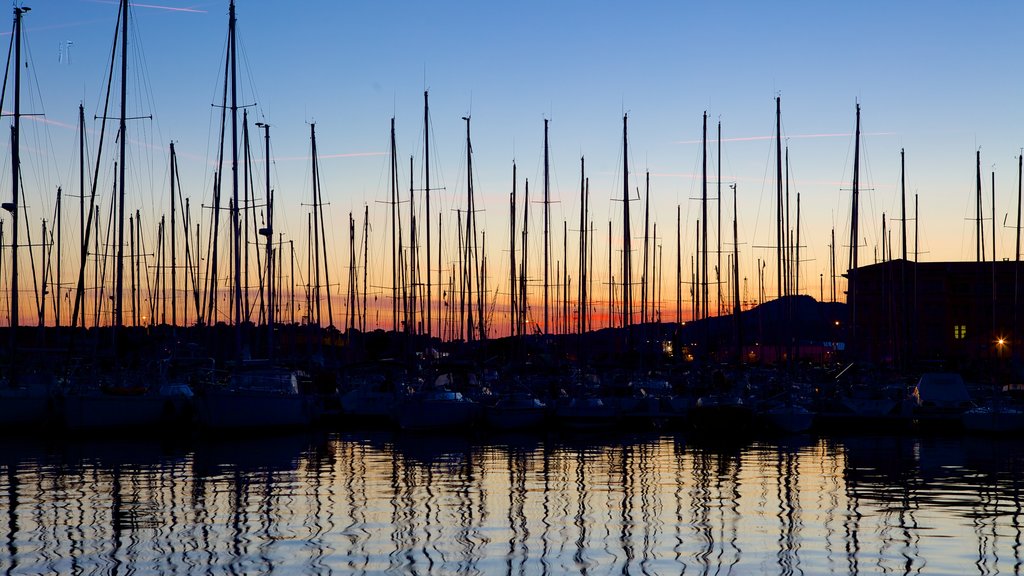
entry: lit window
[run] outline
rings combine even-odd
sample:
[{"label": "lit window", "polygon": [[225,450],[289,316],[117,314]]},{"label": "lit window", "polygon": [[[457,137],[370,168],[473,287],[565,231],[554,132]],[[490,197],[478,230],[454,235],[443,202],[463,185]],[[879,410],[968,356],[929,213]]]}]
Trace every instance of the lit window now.
[{"label": "lit window", "polygon": [[962,340],[962,339],[966,338],[966,325],[954,325],[954,338],[958,340]]}]

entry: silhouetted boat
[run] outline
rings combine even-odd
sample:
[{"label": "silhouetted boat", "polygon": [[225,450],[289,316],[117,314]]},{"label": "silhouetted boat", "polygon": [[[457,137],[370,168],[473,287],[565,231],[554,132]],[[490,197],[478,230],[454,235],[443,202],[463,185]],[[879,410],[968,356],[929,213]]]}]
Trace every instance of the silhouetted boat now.
[{"label": "silhouetted boat", "polygon": [[340,401],[343,419],[347,422],[357,421],[372,424],[382,424],[390,422],[395,410],[397,399],[394,383],[381,374],[371,374],[358,379],[352,388],[340,395]]},{"label": "silhouetted boat", "polygon": [[546,412],[546,405],[532,395],[526,392],[516,392],[499,396],[496,402],[484,409],[485,420],[489,428],[497,430],[522,430],[541,427],[544,423]]},{"label": "silhouetted boat", "polygon": [[1024,430],[1024,411],[1008,406],[994,403],[988,405],[976,407],[966,411],[961,415],[963,426],[967,431],[989,433],[1014,432]]},{"label": "silhouetted boat", "polygon": [[760,413],[766,425],[771,429],[788,433],[801,433],[810,430],[814,421],[814,413],[803,406],[789,402],[778,402],[763,408]]},{"label": "silhouetted boat", "polygon": [[963,379],[959,374],[946,372],[923,373],[911,394],[913,405],[912,411],[914,418],[920,423],[960,424],[964,413],[973,407],[969,392]]},{"label": "silhouetted boat", "polygon": [[443,374],[438,376],[429,388],[420,390],[409,388],[401,395],[395,411],[395,419],[400,427],[407,430],[446,430],[465,429],[474,425],[482,417],[482,406],[457,391],[450,389],[452,382],[452,374]]},{"label": "silhouetted boat", "polygon": [[97,386],[93,386],[96,380],[90,375],[79,379],[87,385],[72,386],[59,400],[59,410],[64,428],[81,431],[161,429],[175,423],[182,423],[182,414],[190,414],[189,406],[192,396],[191,388],[179,383],[160,386],[151,386],[153,379],[146,374],[130,373],[116,373],[108,376]]},{"label": "silhouetted boat", "polygon": [[598,397],[565,398],[555,406],[555,420],[558,425],[567,429],[580,430],[597,429],[606,427],[618,420],[618,411]]},{"label": "silhouetted boat", "polygon": [[315,400],[311,395],[300,392],[300,372],[273,366],[236,368],[224,383],[212,383],[203,388],[197,399],[198,412],[201,425],[209,429],[259,429],[292,428],[308,426],[316,419]]},{"label": "silhouetted boat", "polygon": [[22,428],[38,426],[45,423],[52,417],[51,408],[53,402],[52,387],[48,377],[41,375],[22,374],[19,378],[20,386],[11,386],[7,382],[0,384],[0,428]]}]

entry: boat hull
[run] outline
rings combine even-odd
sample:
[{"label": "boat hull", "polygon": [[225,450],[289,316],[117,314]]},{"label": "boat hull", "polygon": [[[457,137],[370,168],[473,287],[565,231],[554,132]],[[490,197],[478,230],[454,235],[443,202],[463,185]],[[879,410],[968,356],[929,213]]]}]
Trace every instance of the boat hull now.
[{"label": "boat hull", "polygon": [[71,394],[62,399],[62,414],[64,426],[70,430],[90,431],[124,429],[154,429],[160,427],[169,421],[169,415],[175,410],[170,399],[151,394],[133,395],[120,395],[99,393]]},{"label": "boat hull", "polygon": [[209,391],[198,399],[200,422],[204,428],[225,430],[238,429],[265,429],[298,428],[309,426],[314,420],[313,400],[305,395],[255,391]]}]

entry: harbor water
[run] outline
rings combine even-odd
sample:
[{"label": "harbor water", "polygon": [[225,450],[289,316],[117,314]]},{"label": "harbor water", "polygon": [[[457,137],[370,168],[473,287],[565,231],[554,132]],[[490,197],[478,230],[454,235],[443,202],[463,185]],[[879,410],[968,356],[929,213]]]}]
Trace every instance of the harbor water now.
[{"label": "harbor water", "polygon": [[498,436],[473,438],[378,432],[346,432],[210,441],[126,440],[109,437],[78,441],[13,438],[0,441],[0,572],[7,574],[452,574],[821,574],[825,573],[970,574],[1017,573],[1022,563],[1022,498],[1024,449],[1019,442],[980,437],[858,435],[767,438],[726,445],[696,441],[679,434]]}]

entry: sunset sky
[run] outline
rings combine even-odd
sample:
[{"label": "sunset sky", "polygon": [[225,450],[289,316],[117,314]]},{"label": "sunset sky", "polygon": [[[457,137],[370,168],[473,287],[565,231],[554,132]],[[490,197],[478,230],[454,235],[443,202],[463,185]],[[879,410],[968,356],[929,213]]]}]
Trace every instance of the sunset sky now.
[{"label": "sunset sky", "polygon": [[[370,288],[390,314],[390,226],[387,220],[389,121],[396,117],[402,195],[407,195],[409,155],[415,156],[415,187],[423,188],[423,90],[431,91],[431,184],[433,221],[443,214],[447,252],[454,254],[454,210],[465,208],[465,124],[460,117],[472,115],[474,186],[488,250],[491,298],[503,307],[508,275],[507,210],[513,159],[518,165],[520,202],[527,177],[532,201],[541,195],[543,119],[551,119],[553,259],[562,260],[562,221],[578,229],[580,156],[586,157],[595,235],[596,298],[603,299],[607,274],[607,225],[612,219],[616,263],[621,249],[622,113],[629,113],[631,189],[650,171],[652,214],[663,249],[665,320],[675,320],[675,206],[682,205],[684,277],[688,280],[695,221],[699,216],[701,115],[708,111],[712,139],[719,119],[723,129],[722,180],[738,186],[743,299],[757,299],[756,258],[774,260],[773,246],[775,214],[775,96],[782,96],[782,132],[790,149],[792,202],[801,193],[801,290],[818,298],[820,273],[828,277],[830,229],[835,227],[840,268],[845,268],[855,103],[861,102],[863,118],[861,263],[872,263],[880,242],[882,214],[899,225],[899,149],[906,148],[908,195],[919,194],[922,261],[974,259],[975,151],[981,149],[986,219],[990,217],[991,171],[996,177],[997,256],[1013,258],[1017,195],[1017,156],[1024,143],[1024,86],[1017,76],[1016,38],[1024,7],[1019,4],[754,2],[620,4],[609,2],[274,2],[238,1],[240,104],[251,104],[250,120],[270,123],[278,232],[293,240],[304,268],[307,205],[311,199],[309,123],[316,122],[335,299],[343,303],[348,259],[348,213],[370,208]],[[139,210],[155,247],[155,224],[168,210],[167,144],[177,143],[183,191],[194,208],[210,202],[217,142],[227,29],[227,2],[155,0],[133,4],[129,42],[129,115],[154,117],[130,122],[128,208]],[[85,105],[93,165],[118,5],[108,0],[54,0],[27,4],[23,112],[46,115],[25,119],[22,139],[29,229],[37,243],[42,218],[52,219],[56,187],[78,195],[76,126],[79,102]],[[65,293],[74,287],[70,269],[77,266],[77,197],[64,204]],[[113,179],[115,122],[109,125],[98,177],[102,218],[107,216]],[[541,282],[541,205],[531,204],[531,280]],[[10,149],[4,138],[0,194],[10,198]],[[632,203],[634,236],[642,233],[642,202]],[[722,219],[731,243],[732,196],[723,204]],[[719,160],[712,140],[709,163],[712,197]],[[569,270],[577,269],[574,235],[569,239]],[[253,156],[263,158],[262,144],[252,126]],[[773,264],[768,266],[768,295],[775,295]],[[4,286],[9,286],[9,255],[3,255]],[[23,306],[34,307],[27,279]],[[254,181],[262,191],[262,163]],[[9,87],[3,110],[12,108]],[[115,97],[108,114],[118,114]]]}]

